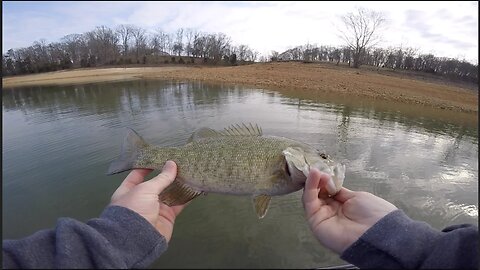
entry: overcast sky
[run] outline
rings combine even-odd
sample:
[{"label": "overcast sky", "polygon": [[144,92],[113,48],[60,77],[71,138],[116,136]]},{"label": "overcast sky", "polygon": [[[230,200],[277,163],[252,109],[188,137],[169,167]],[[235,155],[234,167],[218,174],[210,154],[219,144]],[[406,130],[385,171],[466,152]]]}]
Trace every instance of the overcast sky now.
[{"label": "overcast sky", "polygon": [[245,44],[266,56],[273,50],[281,52],[299,45],[310,44],[339,46],[344,45],[336,29],[342,25],[340,16],[361,7],[383,12],[388,21],[380,47],[399,46],[416,48],[421,53],[432,53],[436,56],[452,57],[478,63],[478,2],[473,1],[457,2],[434,1],[422,2],[340,2],[187,2],[84,2],[80,1],[74,2],[24,2],[2,1],[2,41],[3,53],[12,48],[26,47],[43,38],[50,42],[58,41],[67,34],[82,33],[93,30],[97,26],[104,25],[112,27],[122,24],[133,24],[152,31],[159,28],[171,33],[180,28],[193,28],[210,33],[222,32],[231,37],[233,45]]}]

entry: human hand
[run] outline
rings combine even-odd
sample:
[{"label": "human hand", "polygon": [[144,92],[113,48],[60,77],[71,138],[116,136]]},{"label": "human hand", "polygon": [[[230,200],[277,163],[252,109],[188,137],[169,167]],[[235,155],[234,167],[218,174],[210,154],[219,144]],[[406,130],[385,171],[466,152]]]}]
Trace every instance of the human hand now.
[{"label": "human hand", "polygon": [[168,185],[174,181],[177,173],[177,165],[172,161],[167,161],[164,166],[160,174],[148,181],[143,182],[145,176],[146,176],[153,170],[147,169],[133,169],[117,189],[112,196],[110,205],[115,205],[128,208],[139,214],[152,224],[157,230],[161,234],[166,238],[168,243],[171,238],[175,219],[186,205],[179,205],[170,207],[163,203],[159,202],[158,196]]},{"label": "human hand", "polygon": [[321,172],[317,169],[311,169],[307,178],[302,199],[308,223],[315,236],[323,245],[337,253],[341,254],[372,226],[387,214],[397,209],[394,205],[385,200],[367,192],[357,192],[342,188],[334,197],[328,197],[326,187],[329,181],[332,181],[329,175]]}]

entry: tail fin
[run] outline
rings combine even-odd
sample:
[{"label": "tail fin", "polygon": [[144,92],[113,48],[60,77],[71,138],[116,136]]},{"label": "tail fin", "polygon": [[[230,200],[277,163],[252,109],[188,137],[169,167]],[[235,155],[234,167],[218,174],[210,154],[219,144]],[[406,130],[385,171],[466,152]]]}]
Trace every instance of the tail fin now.
[{"label": "tail fin", "polygon": [[107,173],[107,175],[110,175],[123,172],[134,168],[139,152],[144,148],[148,146],[148,145],[137,132],[130,128],[129,129],[127,135],[124,140],[120,156],[115,160],[111,163]]}]

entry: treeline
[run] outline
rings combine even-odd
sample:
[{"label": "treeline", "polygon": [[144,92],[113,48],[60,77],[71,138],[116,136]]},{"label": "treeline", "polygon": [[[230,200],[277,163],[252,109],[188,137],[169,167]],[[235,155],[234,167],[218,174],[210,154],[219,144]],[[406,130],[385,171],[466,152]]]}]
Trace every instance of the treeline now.
[{"label": "treeline", "polygon": [[[382,68],[386,68],[394,70],[403,70],[424,72],[443,76],[448,78],[467,82],[478,83],[478,64],[474,65],[466,61],[461,61],[456,59],[443,57],[437,57],[431,54],[419,54],[414,48],[390,48],[386,49],[380,48],[372,48],[363,52],[361,62],[364,65],[374,66],[378,69]],[[324,61],[335,62],[338,66],[339,62],[346,63],[350,66],[353,60],[353,55],[351,49],[344,47],[338,48],[330,46],[316,46],[308,44],[302,46],[298,46],[281,53],[273,51],[269,57],[270,61],[293,60],[309,62]]]},{"label": "treeline", "polygon": [[[351,64],[353,60],[353,52],[347,47],[317,46],[309,44],[293,48],[281,53],[274,51],[268,57],[260,56],[258,52],[246,45],[233,46],[231,38],[222,33],[207,33],[192,29],[181,28],[171,34],[161,30],[149,31],[134,25],[120,25],[114,28],[99,26],[93,30],[82,34],[71,34],[64,37],[58,42],[54,42],[47,44],[45,39],[35,42],[29,47],[9,50],[2,56],[2,76],[28,74],[83,67],[95,67],[109,65],[151,64],[191,64],[196,63],[222,65],[234,65],[259,61],[295,60],[308,62],[325,61]],[[468,62],[451,58],[437,57],[431,54],[419,54],[414,48],[371,48],[362,53],[361,64],[372,66],[378,69],[383,68],[423,72],[440,75],[448,78],[467,82],[478,83],[478,65],[474,65]]]},{"label": "treeline", "polygon": [[179,29],[173,33],[168,33],[159,29],[151,32],[134,25],[120,25],[114,28],[110,28],[106,26],[98,26],[94,30],[81,34],[71,34],[64,37],[58,42],[47,43],[44,39],[35,42],[29,47],[9,50],[2,56],[2,76],[35,73],[82,67],[94,67],[108,65],[146,64],[175,63],[181,64],[190,63],[229,64],[233,65],[244,62],[255,62],[259,56],[258,52],[245,45],[234,46],[230,37],[222,33],[206,33],[191,29]]}]

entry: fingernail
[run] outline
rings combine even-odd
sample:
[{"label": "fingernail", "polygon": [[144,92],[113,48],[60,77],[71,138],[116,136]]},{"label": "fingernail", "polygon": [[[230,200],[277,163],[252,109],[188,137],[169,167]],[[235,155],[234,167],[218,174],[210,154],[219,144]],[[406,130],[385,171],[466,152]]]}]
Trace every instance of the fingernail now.
[{"label": "fingernail", "polygon": [[168,160],[164,165],[164,168],[171,168],[173,170],[177,170],[177,166],[176,162],[172,160]]},{"label": "fingernail", "polygon": [[168,168],[168,167],[172,167],[173,166],[172,162],[173,164],[173,161],[169,160],[167,161],[166,161],[162,169],[162,171]]}]

